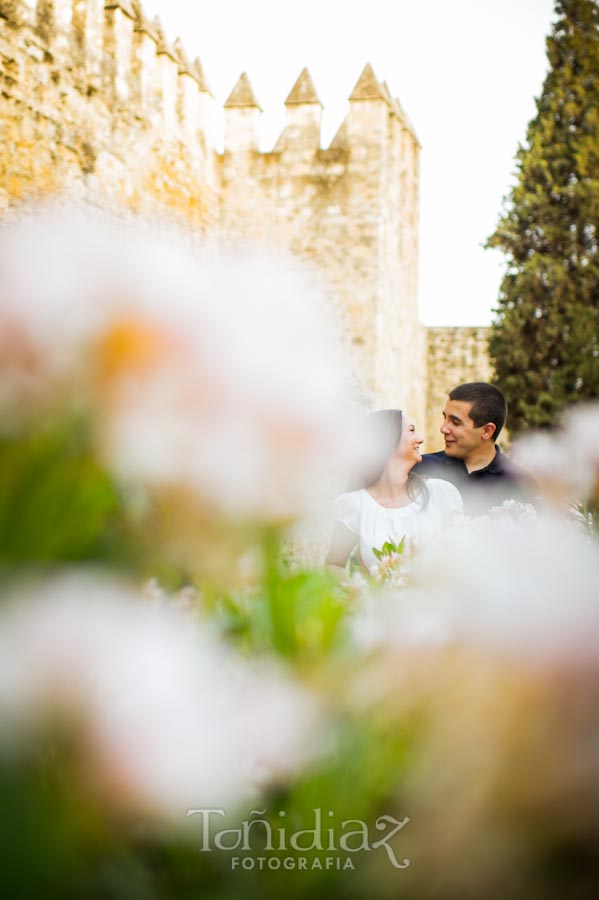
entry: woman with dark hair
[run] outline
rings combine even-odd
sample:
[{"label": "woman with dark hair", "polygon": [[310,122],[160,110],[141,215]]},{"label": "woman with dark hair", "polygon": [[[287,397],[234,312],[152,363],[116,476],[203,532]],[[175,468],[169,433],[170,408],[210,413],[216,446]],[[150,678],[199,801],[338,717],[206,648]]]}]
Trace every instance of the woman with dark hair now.
[{"label": "woman with dark hair", "polygon": [[412,544],[420,544],[441,531],[463,515],[462,497],[451,483],[438,479],[422,479],[411,470],[421,461],[420,447],[423,441],[410,417],[402,410],[384,410],[370,414],[366,419],[369,458],[364,470],[352,479],[349,490],[335,500],[336,525],[326,562],[329,566],[344,568],[356,545],[359,544],[361,562],[368,570],[378,562],[373,550],[379,550],[385,542],[400,543],[403,539]]}]

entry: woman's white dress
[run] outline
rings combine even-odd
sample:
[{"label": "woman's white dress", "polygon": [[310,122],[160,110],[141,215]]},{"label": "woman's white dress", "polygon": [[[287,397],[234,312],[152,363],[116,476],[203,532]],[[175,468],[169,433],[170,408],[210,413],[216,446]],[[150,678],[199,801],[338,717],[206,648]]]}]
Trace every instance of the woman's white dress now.
[{"label": "woman's white dress", "polygon": [[397,544],[404,538],[420,546],[463,516],[463,502],[460,494],[454,485],[441,479],[426,479],[429,501],[423,506],[422,500],[418,499],[401,508],[387,508],[382,506],[364,489],[340,495],[335,501],[336,521],[344,525],[358,537],[361,558],[364,565],[369,569],[378,562],[372,548],[380,549],[387,540]]}]

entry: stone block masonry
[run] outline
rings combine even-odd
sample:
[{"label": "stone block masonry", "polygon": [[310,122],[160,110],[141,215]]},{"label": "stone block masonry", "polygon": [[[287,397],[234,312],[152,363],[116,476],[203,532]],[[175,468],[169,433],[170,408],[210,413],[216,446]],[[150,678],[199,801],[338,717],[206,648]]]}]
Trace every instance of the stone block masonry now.
[{"label": "stone block masonry", "polygon": [[[372,407],[406,407],[419,422],[428,420],[438,404],[434,394],[447,360],[447,344],[428,330],[419,323],[417,303],[418,275],[419,141],[402,107],[367,64],[350,96],[350,110],[329,147],[321,147],[320,128],[321,105],[308,70],[302,72],[286,99],[286,126],[271,152],[260,152],[260,108],[247,75],[242,74],[225,105],[225,153],[218,153],[207,137],[214,101],[199,61],[190,62],[180,41],[168,43],[159,19],[149,21],[136,0],[0,0],[0,208],[7,210],[29,200],[56,194],[86,199],[108,208],[126,208],[141,214],[166,213],[187,223],[197,234],[216,243],[254,240],[290,251],[315,269],[338,312],[360,393]],[[452,381],[487,376],[488,366],[481,329],[457,329],[465,367],[452,357]]]},{"label": "stone block masonry", "polygon": [[488,355],[489,328],[481,327],[428,327],[428,387],[426,403],[427,413],[425,439],[427,452],[434,452],[443,449],[443,438],[439,431],[442,420],[442,411],[449,391],[462,382],[477,381],[492,381],[493,377]]},{"label": "stone block masonry", "polygon": [[0,145],[0,207],[7,208],[25,200],[58,194],[87,198],[108,207],[126,207],[140,213],[166,210],[186,221],[203,235],[219,220],[219,185],[214,151],[206,145],[203,124],[206,106],[212,100],[199,64],[190,65],[178,49],[167,44],[159,21],[147,22],[139,3],[96,0],[0,0],[0,124],[3,139]]}]

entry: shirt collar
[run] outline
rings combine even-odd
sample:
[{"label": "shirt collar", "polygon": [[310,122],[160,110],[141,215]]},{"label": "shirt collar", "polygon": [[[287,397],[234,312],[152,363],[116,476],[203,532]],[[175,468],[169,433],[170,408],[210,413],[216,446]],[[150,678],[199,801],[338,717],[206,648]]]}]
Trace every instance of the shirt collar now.
[{"label": "shirt collar", "polygon": [[466,475],[473,475],[483,473],[497,474],[503,471],[505,467],[504,462],[505,458],[498,445],[495,445],[495,455],[489,464],[481,469],[474,470],[473,472],[469,473],[464,460],[448,456],[443,450],[443,462],[450,465],[461,467]]},{"label": "shirt collar", "polygon": [[504,457],[498,445],[495,445],[496,452],[494,457],[490,463],[480,471],[486,471],[491,473],[495,473],[503,471],[504,467]]}]

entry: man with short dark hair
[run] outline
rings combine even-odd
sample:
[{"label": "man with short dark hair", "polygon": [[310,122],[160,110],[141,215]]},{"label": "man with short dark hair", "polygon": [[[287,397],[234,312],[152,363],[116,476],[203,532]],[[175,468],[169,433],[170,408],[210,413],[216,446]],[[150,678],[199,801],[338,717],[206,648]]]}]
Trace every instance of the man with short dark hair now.
[{"label": "man with short dark hair", "polygon": [[536,492],[534,480],[525,470],[508,460],[495,443],[505,423],[507,415],[507,403],[501,391],[494,385],[484,382],[472,382],[457,386],[449,394],[443,413],[443,423],[440,430],[445,440],[445,450],[436,453],[424,454],[422,462],[413,469],[420,475],[444,479],[453,483],[462,494],[466,514],[473,515],[484,513],[510,499],[530,501]]}]

